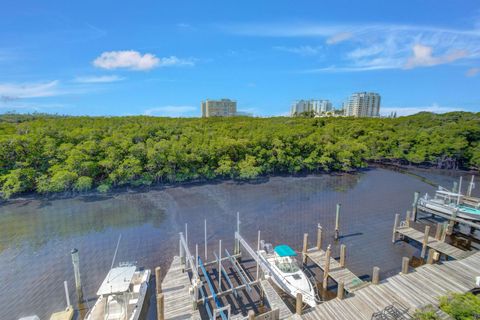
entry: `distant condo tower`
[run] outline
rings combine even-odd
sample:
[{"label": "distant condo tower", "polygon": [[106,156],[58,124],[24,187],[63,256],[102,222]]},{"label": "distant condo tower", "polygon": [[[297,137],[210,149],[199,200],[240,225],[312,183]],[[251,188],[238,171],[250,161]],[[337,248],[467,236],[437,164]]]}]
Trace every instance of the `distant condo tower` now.
[{"label": "distant condo tower", "polygon": [[317,115],[327,112],[332,110],[332,103],[328,100],[316,100],[312,99],[310,100],[299,100],[295,101],[292,105],[291,112],[291,116],[299,115],[305,112],[313,112]]},{"label": "distant condo tower", "polygon": [[229,99],[213,100],[207,100],[201,102],[201,109],[203,118],[208,117],[224,117],[235,116],[237,113],[237,102]]},{"label": "distant condo tower", "polygon": [[354,93],[344,105],[345,116],[364,117],[379,117],[380,113],[380,101],[381,99],[379,94],[371,92],[360,92],[358,93]]}]

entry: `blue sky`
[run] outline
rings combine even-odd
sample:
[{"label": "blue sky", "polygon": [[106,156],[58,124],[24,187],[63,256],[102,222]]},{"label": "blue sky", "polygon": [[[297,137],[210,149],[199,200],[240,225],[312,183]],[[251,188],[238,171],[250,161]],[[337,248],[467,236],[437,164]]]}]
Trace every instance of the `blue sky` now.
[{"label": "blue sky", "polygon": [[382,114],[395,110],[401,115],[422,111],[445,112],[455,110],[480,111],[480,3],[476,0],[364,1],[162,1],[19,1],[3,0],[0,15],[0,111],[43,112],[77,115],[121,115],[200,116],[200,100],[227,97],[238,101],[238,109],[262,116],[287,114],[293,100],[308,98],[330,99],[337,108],[352,93],[358,91],[375,91],[382,95]]}]

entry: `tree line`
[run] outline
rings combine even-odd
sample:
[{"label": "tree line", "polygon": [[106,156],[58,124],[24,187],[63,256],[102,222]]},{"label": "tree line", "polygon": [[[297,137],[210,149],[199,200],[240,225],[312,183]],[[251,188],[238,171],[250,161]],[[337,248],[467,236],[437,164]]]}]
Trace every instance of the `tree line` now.
[{"label": "tree line", "polygon": [[289,118],[283,117],[261,118],[238,117],[224,118],[165,118],[141,116],[123,117],[73,117],[42,115],[0,115],[0,191],[3,198],[26,192],[49,193],[70,191],[83,192],[95,189],[104,193],[117,186],[146,186],[159,183],[172,183],[222,178],[248,180],[264,175],[349,171],[365,167],[372,161],[438,165],[453,165],[468,168],[480,168],[480,113],[455,112],[440,115],[424,113],[398,118]]}]

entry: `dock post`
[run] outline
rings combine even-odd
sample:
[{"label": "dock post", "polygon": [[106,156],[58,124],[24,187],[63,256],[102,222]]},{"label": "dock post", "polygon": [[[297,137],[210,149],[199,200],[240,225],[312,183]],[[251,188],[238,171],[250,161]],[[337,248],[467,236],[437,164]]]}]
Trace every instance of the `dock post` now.
[{"label": "dock post", "polygon": [[300,315],[302,314],[303,304],[302,300],[303,300],[302,294],[299,291],[296,295],[296,314]]},{"label": "dock post", "polygon": [[449,222],[449,224],[447,228],[447,234],[452,236],[454,228],[456,221],[455,221],[457,217],[458,213],[458,207],[457,209],[453,211],[451,218]]},{"label": "dock post", "polygon": [[417,219],[417,205],[419,197],[419,192],[414,192],[414,200],[412,206],[412,221],[414,221],[414,223]]},{"label": "dock post", "polygon": [[409,267],[409,263],[410,259],[407,257],[403,257],[402,260],[402,269],[401,274],[408,274]]},{"label": "dock post", "polygon": [[179,255],[181,260],[181,264],[185,264],[186,263],[185,254],[185,247],[184,249],[182,241],[183,233],[181,232],[178,234],[180,235],[179,244]]},{"label": "dock post", "polygon": [[341,300],[344,298],[344,281],[340,281],[338,284],[337,291],[337,297],[340,301]]},{"label": "dock post", "polygon": [[317,227],[317,250],[321,250],[322,244],[322,228],[320,224],[318,224]]},{"label": "dock post", "polygon": [[435,239],[437,240],[441,240],[442,234],[442,230],[443,232],[442,227],[443,227],[442,223],[438,222],[436,225]]},{"label": "dock post", "polygon": [[219,245],[218,268],[218,275],[219,275],[218,279],[218,283],[219,291],[223,290],[222,289],[221,287],[222,279],[222,261],[221,263],[222,255],[222,240],[219,240]]},{"label": "dock post", "polygon": [[455,180],[453,183],[452,191],[453,193],[457,193],[458,189],[458,184]]},{"label": "dock post", "polygon": [[325,291],[328,287],[328,280],[330,265],[331,247],[331,245],[328,245],[325,255],[325,262],[323,278],[323,289],[325,289]]},{"label": "dock post", "polygon": [[339,222],[340,210],[341,204],[337,204],[336,207],[336,213],[335,226],[335,230],[334,239],[337,240],[339,239]]},{"label": "dock post", "polygon": [[304,264],[307,263],[307,259],[308,241],[308,233],[304,233],[303,244],[302,254],[303,258],[303,262]]},{"label": "dock post", "polygon": [[71,305],[70,300],[69,294],[68,285],[67,281],[64,281],[65,297],[66,295],[67,308],[70,308]]},{"label": "dock post", "polygon": [[157,307],[157,320],[163,320],[165,319],[164,314],[164,295],[165,294],[161,293],[156,296]]},{"label": "dock post", "polygon": [[248,313],[248,320],[255,320],[255,312],[253,310],[249,310]]},{"label": "dock post", "polygon": [[425,226],[424,237],[422,243],[421,258],[425,258],[426,254],[427,247],[428,243],[429,234],[430,230],[430,226]]},{"label": "dock post", "polygon": [[345,267],[346,250],[346,245],[344,244],[342,244],[340,248],[340,265],[341,267]]},{"label": "dock post", "polygon": [[405,222],[407,227],[410,227],[411,213],[408,209],[406,212],[406,218]]},{"label": "dock post", "polygon": [[205,261],[209,261],[207,259],[207,251],[208,253],[207,246],[207,221],[205,218],[204,223],[204,247],[205,245],[204,251],[205,251],[204,255]]},{"label": "dock post", "polygon": [[467,194],[468,197],[471,197],[472,191],[475,185],[474,182],[474,175],[472,174],[471,180],[468,187]]},{"label": "dock post", "polygon": [[198,275],[198,269],[199,267],[198,264],[199,263],[198,259],[199,261],[198,256],[198,244],[196,244],[195,259],[195,271]]},{"label": "dock post", "polygon": [[[240,244],[239,240],[235,238],[234,250],[234,254],[240,254]],[[240,233],[240,223],[239,212],[237,212],[236,230],[239,235]]]},{"label": "dock post", "polygon": [[435,251],[434,249],[430,248],[428,252],[428,256],[427,261],[428,264],[432,264],[434,263],[434,259]]},{"label": "dock post", "polygon": [[373,269],[372,280],[372,284],[376,285],[379,284],[380,280],[380,268],[376,266]]},{"label": "dock post", "polygon": [[155,269],[156,287],[156,293],[157,295],[162,292],[160,279],[161,277],[161,267],[159,266],[158,265]]},{"label": "dock post", "polygon": [[446,223],[443,223],[442,233],[441,240],[443,242],[445,242],[446,237],[448,230],[448,223],[444,222]]},{"label": "dock post", "polygon": [[199,289],[199,287],[200,283],[198,279],[193,285],[193,305],[192,303],[193,310],[197,310],[198,308]]},{"label": "dock post", "polygon": [[188,248],[188,225],[189,224],[185,223],[185,243]]},{"label": "dock post", "polygon": [[[260,250],[261,234],[261,232],[262,231],[258,230],[257,247],[257,254]],[[259,262],[257,259],[256,268],[256,280],[259,281]]]},{"label": "dock post", "polygon": [[78,249],[74,248],[71,252],[72,262],[74,269],[75,284],[76,286],[77,297],[79,301],[83,301],[83,296],[81,280],[81,276],[79,266],[79,256]]},{"label": "dock post", "polygon": [[395,243],[396,239],[396,235],[397,229],[396,231],[399,222],[400,214],[395,214],[395,218],[394,223],[392,237],[392,243]]}]

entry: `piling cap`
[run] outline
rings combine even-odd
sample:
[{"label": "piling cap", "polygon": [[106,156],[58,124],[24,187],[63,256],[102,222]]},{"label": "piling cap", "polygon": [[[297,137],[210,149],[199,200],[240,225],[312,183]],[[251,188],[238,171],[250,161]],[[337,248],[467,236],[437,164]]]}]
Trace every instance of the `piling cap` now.
[{"label": "piling cap", "polygon": [[78,252],[78,249],[76,248],[74,248],[71,250],[71,254],[74,254]]}]

